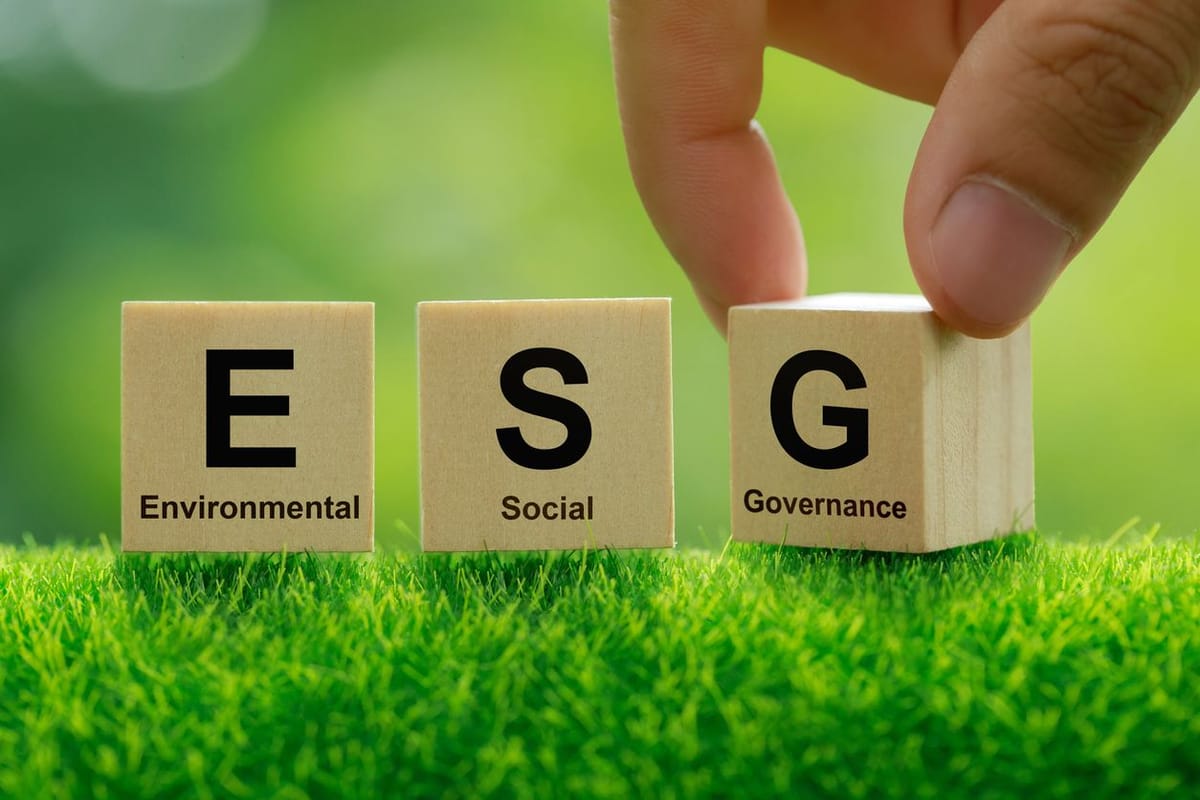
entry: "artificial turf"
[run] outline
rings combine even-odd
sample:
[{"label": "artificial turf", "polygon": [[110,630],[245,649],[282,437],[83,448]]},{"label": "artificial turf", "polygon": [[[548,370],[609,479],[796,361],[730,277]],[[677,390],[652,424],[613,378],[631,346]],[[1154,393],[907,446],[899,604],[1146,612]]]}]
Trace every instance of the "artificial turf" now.
[{"label": "artificial turf", "polygon": [[720,553],[573,553],[513,556],[120,556],[103,547],[0,547],[0,797],[594,796],[630,797],[818,795],[876,797],[1150,796],[1195,793],[1200,781],[1200,538],[1159,543],[1143,537],[1090,545],[1051,541],[1030,534],[926,557],[731,545]]}]

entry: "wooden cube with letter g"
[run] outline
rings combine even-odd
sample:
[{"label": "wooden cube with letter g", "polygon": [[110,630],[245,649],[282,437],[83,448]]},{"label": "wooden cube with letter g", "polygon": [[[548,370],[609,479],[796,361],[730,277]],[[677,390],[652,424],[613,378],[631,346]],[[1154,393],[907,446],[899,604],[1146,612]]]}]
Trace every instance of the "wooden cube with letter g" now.
[{"label": "wooden cube with letter g", "polygon": [[418,314],[422,548],[428,551],[667,547],[674,543],[670,307],[667,299],[589,299],[419,303]]},{"label": "wooden cube with letter g", "polygon": [[734,307],[729,312],[731,431],[732,532],[735,540],[809,546],[923,552],[957,546],[1028,528],[1034,524],[1030,341],[1028,323],[1003,339],[976,340],[944,327],[920,296],[844,294]]}]

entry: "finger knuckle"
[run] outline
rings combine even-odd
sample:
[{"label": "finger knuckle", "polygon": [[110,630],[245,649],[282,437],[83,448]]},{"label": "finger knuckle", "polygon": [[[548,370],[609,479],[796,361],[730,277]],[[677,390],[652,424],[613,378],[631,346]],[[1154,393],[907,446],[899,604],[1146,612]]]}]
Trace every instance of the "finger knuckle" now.
[{"label": "finger knuckle", "polygon": [[1175,20],[1166,20],[1146,10],[1146,3],[1111,3],[1102,20],[1094,9],[1083,10],[1071,17],[1043,21],[1026,52],[1048,90],[1042,100],[1075,134],[1080,144],[1110,158],[1127,153],[1137,159],[1161,139],[1182,112],[1195,89],[1198,38]]}]

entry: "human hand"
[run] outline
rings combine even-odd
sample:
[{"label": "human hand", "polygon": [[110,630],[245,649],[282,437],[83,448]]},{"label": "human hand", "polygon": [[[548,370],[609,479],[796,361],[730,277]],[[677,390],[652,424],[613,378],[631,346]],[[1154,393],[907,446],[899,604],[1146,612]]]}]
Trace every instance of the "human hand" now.
[{"label": "human hand", "polygon": [[813,60],[882,90],[937,105],[908,183],[904,223],[909,259],[918,283],[940,317],[971,336],[996,337],[1013,330],[1034,310],[1063,268],[1098,230],[1140,168],[1200,87],[1200,0],[949,0],[611,0],[612,42],[621,115],[631,170],[647,211],[670,251],[686,271],[706,312],[723,331],[728,305],[798,297],[806,287],[806,264],[801,231],[755,117],[761,94],[763,49],[769,45]]}]

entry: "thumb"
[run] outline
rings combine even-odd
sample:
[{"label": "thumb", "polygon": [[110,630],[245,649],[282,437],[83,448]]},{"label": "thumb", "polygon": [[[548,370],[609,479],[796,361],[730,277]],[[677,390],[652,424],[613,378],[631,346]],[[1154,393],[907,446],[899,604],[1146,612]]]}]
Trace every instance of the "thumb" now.
[{"label": "thumb", "polygon": [[1139,169],[1196,93],[1200,75],[1200,4],[1190,0],[1054,0],[1006,0],[969,43],[946,84],[917,157],[906,200],[905,232],[913,274],[938,314],[952,326],[976,336],[1000,336],[1015,328],[1034,310],[1066,264],[1104,222]]}]

